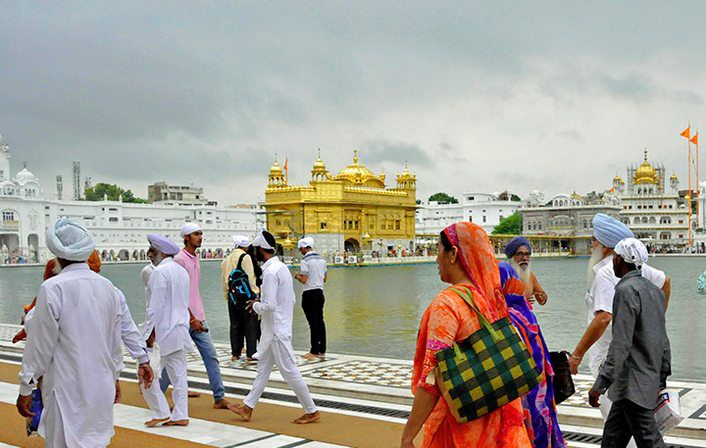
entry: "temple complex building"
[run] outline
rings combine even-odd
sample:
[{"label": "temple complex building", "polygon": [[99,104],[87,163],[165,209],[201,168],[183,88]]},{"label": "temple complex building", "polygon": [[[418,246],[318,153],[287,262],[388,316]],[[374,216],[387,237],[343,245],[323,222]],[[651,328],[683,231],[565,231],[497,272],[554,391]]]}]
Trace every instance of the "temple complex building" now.
[{"label": "temple complex building", "polygon": [[[648,245],[656,249],[677,248],[683,247],[688,242],[688,231],[689,211],[679,193],[679,180],[676,174],[671,175],[667,187],[665,170],[664,166],[654,166],[649,163],[647,150],[645,149],[643,163],[637,167],[631,166],[627,168],[627,183],[617,175],[613,180],[613,190],[620,195],[622,209],[620,213],[621,220],[632,229],[636,236]],[[694,221],[698,220],[694,214]]]},{"label": "temple complex building", "polygon": [[376,174],[359,162],[357,151],[354,151],[353,162],[333,176],[319,155],[312,168],[310,181],[303,185],[289,185],[287,176],[277,161],[271,167],[265,195],[265,203],[267,227],[278,239],[285,248],[292,248],[302,236],[314,237],[318,252],[356,253],[376,251],[384,253],[390,251],[413,250],[415,237],[416,177],[405,165],[404,170],[396,176],[396,186],[387,188],[385,174]]}]

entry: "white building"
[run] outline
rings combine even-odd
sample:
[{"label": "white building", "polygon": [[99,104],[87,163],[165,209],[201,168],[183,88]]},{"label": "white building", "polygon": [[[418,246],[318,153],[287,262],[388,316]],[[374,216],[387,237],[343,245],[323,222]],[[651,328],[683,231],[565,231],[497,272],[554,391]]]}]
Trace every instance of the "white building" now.
[{"label": "white building", "polygon": [[232,234],[254,235],[264,222],[258,205],[224,207],[213,204],[193,205],[172,205],[124,203],[120,201],[61,201],[46,198],[38,180],[25,166],[14,178],[10,179],[10,148],[0,137],[0,253],[0,264],[21,257],[29,261],[44,261],[52,256],[46,247],[45,228],[60,217],[66,216],[86,226],[92,234],[103,259],[144,259],[148,244],[145,236],[149,233],[158,233],[166,236],[176,242],[180,241],[179,232],[184,222],[196,222],[204,229],[203,256],[210,252],[215,257],[232,249]]},{"label": "white building", "polygon": [[492,233],[493,229],[505,218],[516,212],[523,204],[521,200],[512,200],[512,195],[507,192],[491,194],[470,192],[464,194],[458,204],[444,204],[433,201],[422,202],[416,213],[416,233],[423,235],[437,235],[447,226],[458,221],[470,221],[482,226],[488,234]]},{"label": "white building", "polygon": [[[676,175],[671,175],[668,191],[665,184],[665,170],[663,166],[654,167],[648,162],[647,151],[645,150],[643,163],[638,167],[627,167],[627,189],[624,181],[618,175],[613,179],[613,189],[620,194],[622,205],[620,216],[621,220],[632,229],[636,236],[649,246],[660,248],[677,248],[682,247],[688,242],[688,232],[689,212],[679,194],[679,180]],[[698,219],[694,215],[693,220],[695,225]]]}]

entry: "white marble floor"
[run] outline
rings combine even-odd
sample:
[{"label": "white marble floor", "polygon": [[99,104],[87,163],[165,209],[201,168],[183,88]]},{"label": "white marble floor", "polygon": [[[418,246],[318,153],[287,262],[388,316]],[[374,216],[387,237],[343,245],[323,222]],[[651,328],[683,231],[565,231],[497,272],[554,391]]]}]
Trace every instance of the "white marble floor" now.
[{"label": "white marble floor", "polygon": [[[114,407],[114,420],[116,426],[129,429],[163,436],[181,440],[185,440],[221,448],[236,446],[267,448],[285,447],[294,445],[306,448],[334,448],[343,446],[329,444],[278,434],[192,418],[187,427],[166,427],[148,428],[144,426],[144,422],[150,419],[150,411],[143,408],[119,404]],[[0,402],[14,404],[18,394],[18,385],[0,382]],[[9,446],[0,444],[0,447]]]}]

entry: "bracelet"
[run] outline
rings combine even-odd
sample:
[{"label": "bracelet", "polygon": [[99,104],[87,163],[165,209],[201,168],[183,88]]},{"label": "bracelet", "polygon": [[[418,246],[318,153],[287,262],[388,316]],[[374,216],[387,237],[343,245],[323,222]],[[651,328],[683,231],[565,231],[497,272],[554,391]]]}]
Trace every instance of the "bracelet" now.
[{"label": "bracelet", "polygon": [[571,353],[570,358],[572,358],[576,360],[581,361],[583,357],[582,356],[580,357],[576,356],[572,354]]}]

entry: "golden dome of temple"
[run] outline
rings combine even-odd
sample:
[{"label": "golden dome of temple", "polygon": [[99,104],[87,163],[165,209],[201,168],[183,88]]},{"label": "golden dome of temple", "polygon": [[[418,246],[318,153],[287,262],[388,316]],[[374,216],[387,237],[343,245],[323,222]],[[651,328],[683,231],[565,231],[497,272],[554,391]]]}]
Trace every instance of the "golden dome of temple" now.
[{"label": "golden dome of temple", "polygon": [[398,181],[412,180],[416,181],[416,176],[409,171],[408,168],[407,163],[405,163],[404,171],[400,174],[397,177]]},{"label": "golden dome of temple", "polygon": [[675,172],[670,178],[670,181],[678,181],[679,179]]},{"label": "golden dome of temple", "polygon": [[270,169],[270,176],[275,175],[282,175],[283,173],[282,167],[280,166],[276,160],[275,161],[273,164]]},{"label": "golden dome of temple", "polygon": [[357,153],[357,150],[354,150],[353,164],[349,165],[343,169],[335,176],[334,180],[343,180],[348,181],[354,184],[362,184],[370,180],[375,180],[379,181],[379,178],[369,169],[363,165],[359,164]]},{"label": "golden dome of temple", "polygon": [[613,179],[614,182],[618,182],[618,183],[622,182],[622,178],[618,175],[616,173],[616,175]]},{"label": "golden dome of temple", "polygon": [[658,184],[658,178],[657,171],[651,166],[647,160],[647,150],[644,150],[644,160],[642,165],[635,171],[634,178],[634,184]]}]

